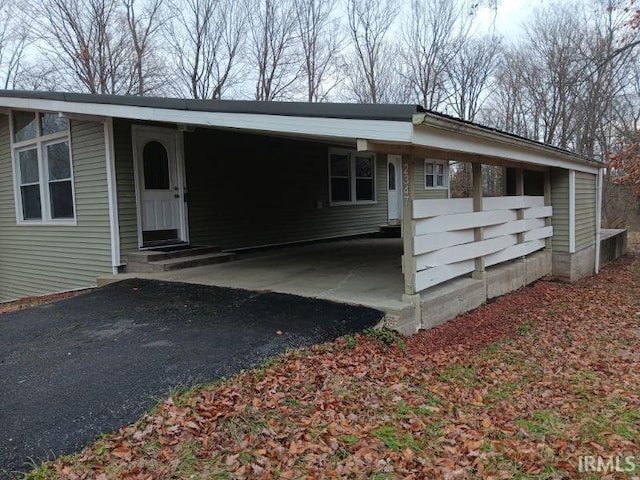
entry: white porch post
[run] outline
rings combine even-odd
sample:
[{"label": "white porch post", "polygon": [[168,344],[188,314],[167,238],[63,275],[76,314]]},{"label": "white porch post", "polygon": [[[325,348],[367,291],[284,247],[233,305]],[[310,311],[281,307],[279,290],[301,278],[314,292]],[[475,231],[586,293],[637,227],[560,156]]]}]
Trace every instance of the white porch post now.
[{"label": "white porch post", "polygon": [[575,170],[570,170],[569,173],[569,253],[576,253],[576,207],[575,203],[576,183],[576,174]]},{"label": "white porch post", "polygon": [[[550,171],[547,169],[544,174],[544,206],[552,206],[551,197],[551,178]],[[552,237],[547,237],[545,240],[545,250],[551,253],[552,247]],[[545,217],[545,226],[552,226],[552,217]]]},{"label": "white porch post", "polygon": [[[483,211],[483,192],[482,169],[482,164],[478,163],[472,163],[473,195],[473,206],[474,212],[479,212]],[[485,260],[483,256],[480,256],[475,259],[475,269],[472,275],[473,278],[478,279],[484,279],[486,275],[485,266]],[[484,238],[484,227],[476,227],[474,230],[474,242],[481,242]]]},{"label": "white porch post", "polygon": [[402,262],[406,295],[412,295],[416,294],[415,280],[416,272],[416,265],[414,255],[414,239],[415,233],[413,215],[413,205],[415,185],[414,177],[415,173],[415,167],[413,157],[408,155],[402,155],[402,203],[401,233],[403,240],[403,253]]},{"label": "white porch post", "polygon": [[[516,182],[516,196],[524,196],[524,170],[521,168],[515,168]],[[517,219],[520,220],[524,219],[524,209],[517,209]],[[519,244],[524,243],[524,233],[522,232],[517,234],[517,241]]]},{"label": "white porch post", "polygon": [[603,177],[604,169],[600,168],[598,172],[596,188],[596,224],[595,247],[595,259],[594,272],[597,274],[600,270],[601,233],[602,202],[603,186]]}]

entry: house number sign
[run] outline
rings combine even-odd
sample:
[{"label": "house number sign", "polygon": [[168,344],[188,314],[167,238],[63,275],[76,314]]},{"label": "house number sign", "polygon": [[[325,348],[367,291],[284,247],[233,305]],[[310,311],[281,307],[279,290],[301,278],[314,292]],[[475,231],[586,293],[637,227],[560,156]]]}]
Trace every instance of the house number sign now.
[{"label": "house number sign", "polygon": [[410,195],[410,183],[409,166],[409,162],[403,164],[403,195],[405,207],[409,205]]}]

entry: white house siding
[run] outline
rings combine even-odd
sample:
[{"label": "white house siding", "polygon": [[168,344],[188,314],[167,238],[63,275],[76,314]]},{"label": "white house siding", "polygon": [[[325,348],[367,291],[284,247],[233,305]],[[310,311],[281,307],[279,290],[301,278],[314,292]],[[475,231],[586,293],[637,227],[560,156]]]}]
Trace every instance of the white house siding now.
[{"label": "white house siding", "polygon": [[8,117],[0,114],[0,302],[26,296],[43,294],[94,285],[97,276],[112,273],[109,216],[106,176],[104,129],[102,123],[71,121],[71,138],[77,226],[38,225],[20,226],[16,224],[16,216]]},{"label": "white house siding", "polygon": [[596,214],[596,186],[597,176],[591,174],[580,172],[576,172],[575,185],[575,206],[576,210],[575,215],[575,224],[576,252],[593,245],[595,242]]}]

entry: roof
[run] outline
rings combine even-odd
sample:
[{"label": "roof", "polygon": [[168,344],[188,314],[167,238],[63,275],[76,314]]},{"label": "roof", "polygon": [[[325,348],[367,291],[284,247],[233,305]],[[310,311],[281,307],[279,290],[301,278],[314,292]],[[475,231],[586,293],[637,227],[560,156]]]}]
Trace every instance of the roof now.
[{"label": "roof", "polygon": [[70,102],[130,106],[201,112],[209,112],[271,115],[305,117],[382,120],[389,121],[411,121],[414,114],[427,112],[424,108],[418,105],[394,104],[319,103],[297,102],[280,102],[237,100],[207,100],[125,95],[113,95],[5,90],[0,90],[0,97],[13,97]]},{"label": "roof", "polygon": [[[486,126],[428,110],[419,105],[338,103],[278,102],[238,100],[204,100],[141,96],[7,90],[0,90],[0,107],[41,109],[85,115],[162,122],[210,127],[236,129],[297,137],[316,138],[339,142],[348,139],[366,139],[400,145],[413,145],[425,148],[431,147],[454,151],[501,157],[527,163],[566,168],[567,163],[585,165],[588,172],[603,167],[602,162],[550,145]],[[446,132],[444,137],[439,133],[420,136],[420,126],[431,132]],[[546,154],[560,159],[560,164],[541,159]],[[472,143],[491,141],[493,148]],[[526,148],[530,153],[514,152],[516,148]],[[445,138],[453,135],[458,139]]]}]

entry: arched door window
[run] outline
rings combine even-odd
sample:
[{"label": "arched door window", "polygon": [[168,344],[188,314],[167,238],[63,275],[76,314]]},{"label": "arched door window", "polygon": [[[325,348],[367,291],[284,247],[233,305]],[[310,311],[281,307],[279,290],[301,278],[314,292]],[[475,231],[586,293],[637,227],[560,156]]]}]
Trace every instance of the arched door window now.
[{"label": "arched door window", "polygon": [[170,188],[169,173],[169,167],[168,154],[166,148],[160,142],[154,141],[150,141],[145,146],[143,150],[144,186],[146,190],[167,190]]}]

